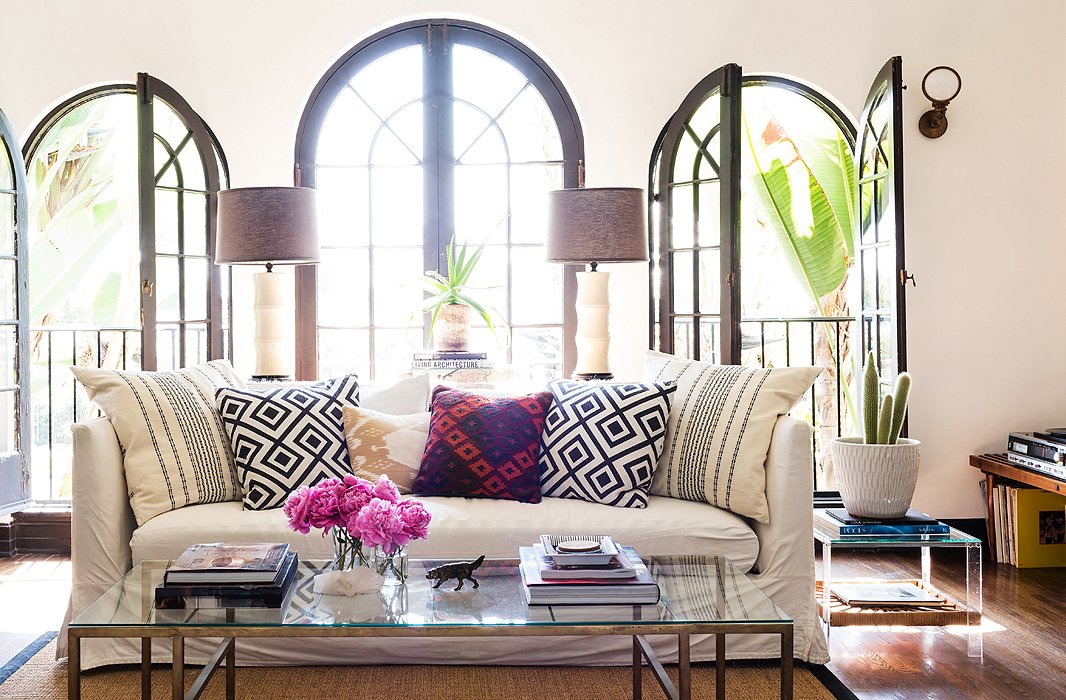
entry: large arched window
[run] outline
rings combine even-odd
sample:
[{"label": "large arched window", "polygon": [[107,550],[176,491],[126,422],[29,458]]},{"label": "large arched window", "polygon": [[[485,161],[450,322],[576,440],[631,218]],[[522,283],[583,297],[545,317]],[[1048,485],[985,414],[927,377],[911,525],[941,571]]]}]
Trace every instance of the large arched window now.
[{"label": "large arched window", "polygon": [[33,494],[38,501],[69,498],[70,423],[88,418],[92,409],[67,368],[71,365],[154,370],[190,366],[211,358],[229,356],[229,270],[213,265],[216,197],[229,178],[220,146],[202,120],[174,90],[154,77],[140,73],[136,84],[115,84],[92,88],[61,103],[36,126],[25,148],[29,201],[29,303],[34,461]]},{"label": "large arched window", "polygon": [[410,367],[411,353],[423,346],[428,329],[417,311],[423,294],[415,279],[426,270],[446,271],[445,248],[451,240],[486,247],[473,284],[508,323],[510,338],[490,339],[487,329],[475,329],[477,346],[532,377],[560,375],[564,364],[564,295],[573,293],[574,278],[544,260],[547,190],[578,186],[583,144],[577,113],[554,73],[528,47],[485,27],[451,20],[413,23],[389,29],[359,44],[328,71],[312,94],[301,121],[295,150],[300,184],[318,189],[323,263],[298,269],[298,374],[302,379],[337,374],[356,368],[374,378],[396,374]]},{"label": "large arched window", "polygon": [[[710,74],[690,92],[662,132],[653,152],[649,181],[652,266],[652,347],[710,362],[751,364],[760,366],[817,365],[825,369],[813,389],[792,412],[815,425],[815,485],[821,492],[835,488],[828,444],[833,437],[853,433],[857,403],[850,386],[862,350],[876,349],[881,367],[891,375],[904,359],[902,333],[892,322],[903,317],[902,290],[873,293],[874,289],[892,290],[896,266],[902,266],[902,209],[889,206],[891,186],[900,191],[898,144],[888,106],[892,76],[889,61],[872,90],[861,156],[871,165],[856,168],[856,127],[851,117],[821,92],[795,79],[766,75],[745,76],[732,64]],[[864,321],[861,337],[856,319],[861,302]]]}]

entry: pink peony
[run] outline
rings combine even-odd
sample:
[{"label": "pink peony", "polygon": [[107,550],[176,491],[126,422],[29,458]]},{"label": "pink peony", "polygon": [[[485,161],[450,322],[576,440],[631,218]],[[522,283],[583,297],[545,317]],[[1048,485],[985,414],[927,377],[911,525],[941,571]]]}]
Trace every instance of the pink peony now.
[{"label": "pink peony", "polygon": [[377,497],[395,504],[399,501],[400,497],[399,491],[395,485],[385,474],[379,476],[378,480],[373,489],[373,495]]},{"label": "pink peony", "polygon": [[399,547],[410,543],[410,537],[406,534],[404,524],[397,505],[383,498],[373,498],[348,524],[349,531],[358,536],[363,543],[372,546],[381,546],[386,554],[393,554]]},{"label": "pink peony", "polygon": [[404,531],[411,540],[418,539],[424,539],[428,537],[428,527],[432,517],[419,500],[407,499],[397,504],[399,515],[404,527]]},{"label": "pink peony", "polygon": [[305,486],[299,489],[290,495],[283,507],[283,511],[289,520],[289,528],[307,535],[310,529],[310,523],[308,517],[308,510],[310,505],[311,495],[311,489]]},{"label": "pink peony", "polygon": [[343,489],[339,501],[340,512],[344,522],[353,519],[358,512],[374,498],[374,488],[370,481],[351,475],[345,475],[343,479]]}]

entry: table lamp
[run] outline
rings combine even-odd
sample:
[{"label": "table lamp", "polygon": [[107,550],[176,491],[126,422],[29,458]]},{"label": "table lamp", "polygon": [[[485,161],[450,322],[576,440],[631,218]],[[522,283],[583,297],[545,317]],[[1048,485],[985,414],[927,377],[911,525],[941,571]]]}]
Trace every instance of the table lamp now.
[{"label": "table lamp", "polygon": [[613,378],[608,359],[609,341],[609,302],[608,293],[609,273],[597,270],[599,263],[639,262],[648,260],[647,238],[645,232],[645,200],[643,190],[636,188],[576,188],[548,192],[549,207],[548,234],[546,257],[549,262],[568,264],[589,264],[590,270],[577,273],[578,285],[576,308],[578,323],[576,338],[578,356],[573,378],[585,380]]},{"label": "table lamp", "polygon": [[291,377],[289,358],[292,343],[290,331],[294,326],[291,299],[287,298],[283,276],[272,272],[274,264],[304,264],[320,262],[320,252],[318,240],[315,190],[295,187],[251,187],[219,191],[215,264],[258,264],[266,266],[266,271],[254,274],[254,301],[256,365],[253,380],[285,380]]}]

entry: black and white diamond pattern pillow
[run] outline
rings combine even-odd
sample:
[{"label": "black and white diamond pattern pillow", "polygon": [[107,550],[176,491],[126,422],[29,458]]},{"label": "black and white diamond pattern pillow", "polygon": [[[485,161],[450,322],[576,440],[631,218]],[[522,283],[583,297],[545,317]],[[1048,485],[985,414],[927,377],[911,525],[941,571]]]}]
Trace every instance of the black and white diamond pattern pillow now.
[{"label": "black and white diamond pattern pillow", "polygon": [[359,406],[359,384],[355,374],[308,386],[283,388],[261,392],[223,388],[216,392],[215,403],[228,435],[243,493],[245,510],[263,510],[282,506],[290,493],[302,486],[310,486],[327,477],[339,477],[352,472],[343,431],[342,413],[343,406]]},{"label": "black and white diamond pattern pillow", "polygon": [[649,500],[647,494],[664,442],[672,395],[677,387],[672,383],[610,383],[555,380],[548,385],[554,399],[544,426],[539,459],[542,495],[578,499],[615,506],[644,508]]}]

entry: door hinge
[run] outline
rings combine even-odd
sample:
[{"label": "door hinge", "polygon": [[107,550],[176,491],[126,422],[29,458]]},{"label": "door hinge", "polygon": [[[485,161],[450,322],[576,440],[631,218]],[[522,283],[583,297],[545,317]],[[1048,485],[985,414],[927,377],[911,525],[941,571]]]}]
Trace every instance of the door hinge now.
[{"label": "door hinge", "polygon": [[432,54],[433,47],[432,44],[432,30],[433,32],[432,24],[426,24],[427,42],[427,53]]},{"label": "door hinge", "polygon": [[442,30],[442,54],[447,56],[448,52],[448,25],[444,23]]},{"label": "door hinge", "polygon": [[900,284],[905,287],[907,281],[911,281],[912,287],[916,287],[916,282],[914,276],[908,273],[906,269],[901,269],[899,272],[900,280]]}]

